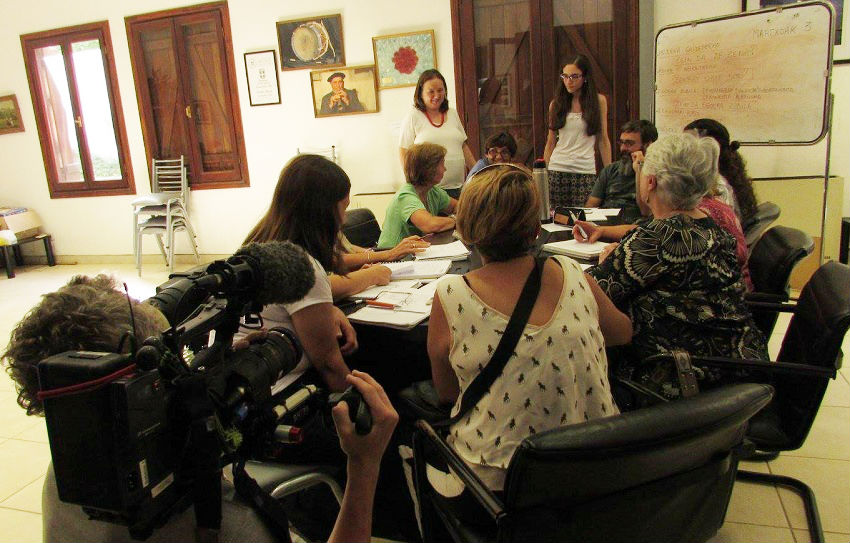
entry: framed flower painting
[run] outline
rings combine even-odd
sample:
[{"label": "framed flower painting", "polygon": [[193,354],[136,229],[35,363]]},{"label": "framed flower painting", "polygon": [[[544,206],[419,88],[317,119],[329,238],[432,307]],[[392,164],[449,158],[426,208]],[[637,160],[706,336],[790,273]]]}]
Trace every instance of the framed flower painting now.
[{"label": "framed flower painting", "polygon": [[433,29],[415,32],[373,37],[373,48],[379,89],[415,86],[421,73],[428,69],[437,68]]}]

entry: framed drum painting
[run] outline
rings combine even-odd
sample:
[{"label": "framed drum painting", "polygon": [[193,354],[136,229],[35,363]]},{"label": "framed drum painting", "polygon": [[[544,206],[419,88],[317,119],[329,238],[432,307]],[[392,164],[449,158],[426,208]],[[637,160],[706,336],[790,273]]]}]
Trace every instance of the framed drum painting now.
[{"label": "framed drum painting", "polygon": [[277,22],[277,30],[280,52],[282,70],[294,70],[307,68],[345,66],[345,61],[341,15],[335,14],[302,19]]}]

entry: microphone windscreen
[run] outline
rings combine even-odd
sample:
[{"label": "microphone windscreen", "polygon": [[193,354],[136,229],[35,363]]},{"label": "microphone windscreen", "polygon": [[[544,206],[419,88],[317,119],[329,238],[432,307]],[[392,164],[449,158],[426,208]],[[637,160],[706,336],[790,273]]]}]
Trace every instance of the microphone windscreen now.
[{"label": "microphone windscreen", "polygon": [[314,269],[311,260],[306,252],[300,247],[288,241],[277,241],[273,242],[250,243],[240,248],[235,254],[248,256],[253,258],[257,261],[259,270],[255,270],[262,276],[262,285],[256,292],[255,300],[263,305],[279,303],[290,303],[301,299],[308,293],[315,283]]}]

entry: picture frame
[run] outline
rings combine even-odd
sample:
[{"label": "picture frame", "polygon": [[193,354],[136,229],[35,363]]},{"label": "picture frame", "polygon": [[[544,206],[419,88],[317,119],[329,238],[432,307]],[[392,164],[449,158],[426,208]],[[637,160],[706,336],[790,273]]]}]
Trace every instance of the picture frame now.
[{"label": "picture frame", "polygon": [[316,118],[369,113],[376,113],[379,109],[376,70],[375,65],[363,65],[310,71],[314,113]]},{"label": "picture frame", "polygon": [[332,14],[285,21],[276,22],[279,48],[281,59],[281,71],[320,67],[345,66],[345,58],[341,14]]},{"label": "picture frame", "polygon": [[[850,63],[850,36],[843,35],[843,29],[847,27],[847,11],[844,7],[844,0],[824,0],[831,3],[835,11],[835,33],[833,55],[833,64],[846,64]],[[782,5],[793,4],[800,0],[742,0],[742,12],[777,7]]]},{"label": "picture frame", "polygon": [[437,69],[434,29],[419,31],[372,37],[373,51],[377,75],[378,89],[385,89],[413,86],[417,84],[420,75],[427,69]]},{"label": "picture frame", "polygon": [[25,131],[18,103],[15,94],[10,95],[0,96],[0,134],[5,134]]},{"label": "picture frame", "polygon": [[250,106],[272,105],[281,103],[280,88],[277,70],[277,62],[275,49],[250,52],[244,53],[244,59],[249,99]]}]

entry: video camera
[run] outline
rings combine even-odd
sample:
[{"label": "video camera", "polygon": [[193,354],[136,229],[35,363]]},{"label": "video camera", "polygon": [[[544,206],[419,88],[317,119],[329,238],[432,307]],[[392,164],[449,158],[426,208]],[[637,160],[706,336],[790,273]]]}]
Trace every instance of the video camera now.
[{"label": "video camera", "polygon": [[[264,303],[287,303],[301,298],[313,287],[313,266],[302,250],[287,242],[247,245],[229,259],[212,263],[205,270],[178,278],[148,301],[167,316],[172,326],[160,336],[146,339],[140,349],[131,348],[130,354],[77,351],[58,354],[39,362],[38,374],[59,497],[64,502],[80,505],[91,518],[128,525],[131,537],[144,540],[174,513],[194,503],[198,526],[218,528],[221,515],[221,466],[275,440],[278,423],[294,402],[285,402],[285,410],[271,398],[272,384],[295,368],[303,353],[289,329],[271,329],[263,340],[233,351],[233,340],[242,320],[259,314]],[[317,387],[305,387],[301,400],[315,395]]]}]

